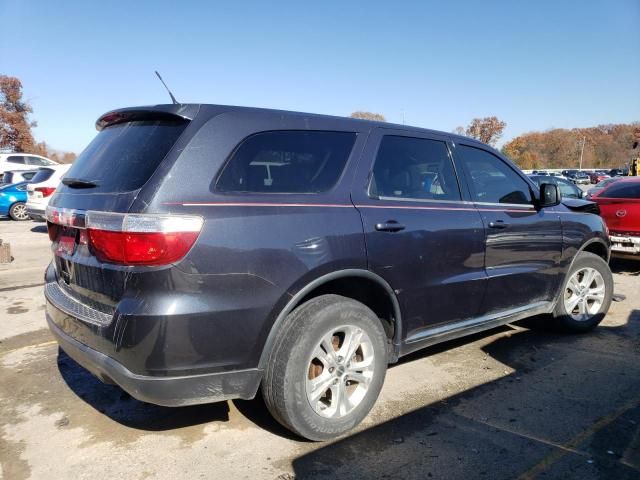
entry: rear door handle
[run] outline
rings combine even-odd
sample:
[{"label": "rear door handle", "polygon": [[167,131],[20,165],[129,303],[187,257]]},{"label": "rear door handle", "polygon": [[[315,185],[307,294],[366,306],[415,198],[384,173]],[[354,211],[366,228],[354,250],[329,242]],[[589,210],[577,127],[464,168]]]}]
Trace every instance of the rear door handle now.
[{"label": "rear door handle", "polygon": [[377,223],[374,228],[378,231],[395,232],[400,231],[405,229],[406,227],[394,220],[390,220],[383,223]]},{"label": "rear door handle", "polygon": [[503,229],[508,227],[509,225],[510,224],[506,223],[502,220],[496,220],[488,223],[489,228],[499,229]]}]

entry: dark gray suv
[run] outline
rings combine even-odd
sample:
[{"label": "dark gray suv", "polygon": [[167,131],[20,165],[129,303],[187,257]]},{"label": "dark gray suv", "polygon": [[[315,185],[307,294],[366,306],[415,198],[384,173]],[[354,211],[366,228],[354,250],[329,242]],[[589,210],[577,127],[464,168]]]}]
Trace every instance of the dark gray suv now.
[{"label": "dark gray suv", "polygon": [[561,199],[556,185],[535,185],[500,153],[472,139],[418,128],[344,118],[250,108],[189,104],[119,109],[106,114],[97,121],[98,134],[69,170],[46,211],[54,259],[46,272],[47,321],[64,352],[104,381],[117,384],[139,400],[171,407],[255,396],[259,388],[274,418],[301,436],[314,440],[330,439],[354,427],[366,416],[380,392],[388,364],[420,348],[541,313],[557,326],[582,333],[596,326],[608,311],[613,289],[607,231],[592,202]]}]

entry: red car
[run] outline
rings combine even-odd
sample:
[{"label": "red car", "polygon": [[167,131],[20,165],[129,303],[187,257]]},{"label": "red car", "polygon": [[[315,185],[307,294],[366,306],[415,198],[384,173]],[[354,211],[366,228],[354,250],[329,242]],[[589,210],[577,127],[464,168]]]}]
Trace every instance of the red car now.
[{"label": "red car", "polygon": [[593,172],[589,173],[589,175],[590,180],[591,184],[596,184],[605,179],[610,177],[611,176],[606,173],[600,172]]},{"label": "red car", "polygon": [[630,177],[621,179],[611,184],[590,199],[599,205],[602,217],[605,221],[610,233],[610,237],[612,244],[611,250],[612,254],[633,255],[640,257],[640,177]]}]

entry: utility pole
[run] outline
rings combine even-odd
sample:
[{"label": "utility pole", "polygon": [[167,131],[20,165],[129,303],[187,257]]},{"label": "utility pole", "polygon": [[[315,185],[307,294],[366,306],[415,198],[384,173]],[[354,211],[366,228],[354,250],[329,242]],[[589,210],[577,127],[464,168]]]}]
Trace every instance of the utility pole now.
[{"label": "utility pole", "polygon": [[579,162],[579,170],[582,171],[582,165],[583,155],[586,138],[586,136],[583,136],[583,140],[581,150]]}]

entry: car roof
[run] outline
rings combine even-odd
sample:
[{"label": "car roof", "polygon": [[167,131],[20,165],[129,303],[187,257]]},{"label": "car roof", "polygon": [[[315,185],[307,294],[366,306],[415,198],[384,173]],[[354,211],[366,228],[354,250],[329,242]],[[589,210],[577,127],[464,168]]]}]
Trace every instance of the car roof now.
[{"label": "car roof", "polygon": [[140,112],[151,112],[166,113],[179,116],[191,121],[200,112],[209,114],[213,116],[223,113],[236,112],[251,114],[256,113],[266,115],[272,115],[276,121],[284,115],[303,118],[315,118],[329,120],[334,120],[343,124],[351,123],[363,126],[410,131],[448,136],[454,141],[462,141],[476,144],[497,152],[497,150],[490,146],[470,137],[459,135],[454,133],[388,122],[354,118],[312,113],[264,108],[226,105],[210,104],[159,104],[157,105],[130,107],[112,110],[102,115],[96,122],[96,129],[101,130],[105,125],[105,120],[119,115],[132,114]]}]

